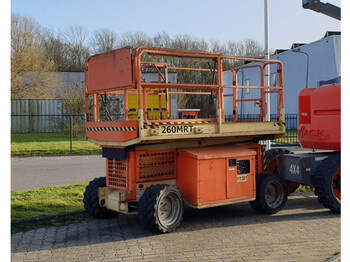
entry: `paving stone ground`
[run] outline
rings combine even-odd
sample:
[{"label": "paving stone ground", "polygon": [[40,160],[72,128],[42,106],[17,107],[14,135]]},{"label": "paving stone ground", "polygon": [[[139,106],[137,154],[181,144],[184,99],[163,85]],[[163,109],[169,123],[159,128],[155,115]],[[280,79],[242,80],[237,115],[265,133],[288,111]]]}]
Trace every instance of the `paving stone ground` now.
[{"label": "paving stone ground", "polygon": [[67,226],[46,228],[13,234],[11,238],[11,261],[18,261],[154,261],[290,261],[324,261],[340,251],[340,215],[333,213],[319,204],[316,197],[311,193],[298,193],[291,195],[284,210],[272,216],[258,214],[246,203],[202,210],[186,209],[183,222],[176,232],[168,234],[153,234],[143,229],[137,222],[137,217],[122,215],[115,219],[87,221]]}]

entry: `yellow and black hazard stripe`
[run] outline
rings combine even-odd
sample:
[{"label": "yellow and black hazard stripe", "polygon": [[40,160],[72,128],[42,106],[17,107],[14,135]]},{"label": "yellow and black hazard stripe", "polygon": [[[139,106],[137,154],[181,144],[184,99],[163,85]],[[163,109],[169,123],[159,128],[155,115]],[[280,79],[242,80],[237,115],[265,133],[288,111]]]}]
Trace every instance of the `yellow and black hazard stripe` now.
[{"label": "yellow and black hazard stripe", "polygon": [[86,128],[86,131],[114,131],[125,132],[136,131],[136,128],[134,127],[91,127],[89,128],[90,127]]},{"label": "yellow and black hazard stripe", "polygon": [[280,126],[284,126],[286,124],[284,123],[276,122],[278,123],[274,123],[274,126],[277,126],[275,125]]},{"label": "yellow and black hazard stripe", "polygon": [[145,123],[143,127],[143,129],[156,129],[160,127],[161,126],[168,125],[186,125],[203,124],[207,124],[211,122],[207,121],[200,121],[198,122],[159,122],[155,123],[149,122],[151,123]]},{"label": "yellow and black hazard stripe", "polygon": [[150,129],[155,129],[159,128],[159,125],[147,124],[146,123],[143,127],[143,129],[147,129],[152,130]]}]

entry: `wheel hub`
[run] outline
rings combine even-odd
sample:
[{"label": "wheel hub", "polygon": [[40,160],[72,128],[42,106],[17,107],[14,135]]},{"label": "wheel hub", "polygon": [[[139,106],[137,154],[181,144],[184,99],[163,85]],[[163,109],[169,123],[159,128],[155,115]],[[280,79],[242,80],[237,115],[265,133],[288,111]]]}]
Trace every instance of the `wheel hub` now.
[{"label": "wheel hub", "polygon": [[158,207],[158,214],[159,222],[165,226],[170,226],[176,222],[178,218],[181,211],[179,207],[181,206],[180,204],[180,200],[175,193],[171,193],[167,195],[162,197],[159,202]]},{"label": "wheel hub", "polygon": [[[160,215],[165,218],[168,217],[171,210],[171,205],[170,201],[166,200],[168,199],[163,199],[161,203],[160,204],[159,211],[160,209]],[[169,209],[168,207],[169,204]]]},{"label": "wheel hub", "polygon": [[271,183],[266,187],[265,194],[266,203],[271,207],[274,208],[281,204],[281,203],[283,200],[283,195],[282,191],[283,191],[282,187],[279,183],[275,182],[276,183]]}]

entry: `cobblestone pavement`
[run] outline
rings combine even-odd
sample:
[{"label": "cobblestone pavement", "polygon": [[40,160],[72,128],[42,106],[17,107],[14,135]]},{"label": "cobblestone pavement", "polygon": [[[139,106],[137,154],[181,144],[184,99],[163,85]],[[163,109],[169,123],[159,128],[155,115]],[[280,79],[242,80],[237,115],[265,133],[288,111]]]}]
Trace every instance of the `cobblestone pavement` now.
[{"label": "cobblestone pavement", "polygon": [[88,221],[67,226],[46,228],[11,235],[11,261],[159,261],[324,261],[333,256],[336,252],[340,252],[340,216],[326,209],[319,203],[313,193],[298,193],[290,196],[284,210],[273,216],[259,214],[252,210],[249,204],[245,203],[202,210],[186,209],[183,222],[176,232],[168,234],[153,234],[143,229],[137,222],[137,217],[121,215],[116,219]]}]

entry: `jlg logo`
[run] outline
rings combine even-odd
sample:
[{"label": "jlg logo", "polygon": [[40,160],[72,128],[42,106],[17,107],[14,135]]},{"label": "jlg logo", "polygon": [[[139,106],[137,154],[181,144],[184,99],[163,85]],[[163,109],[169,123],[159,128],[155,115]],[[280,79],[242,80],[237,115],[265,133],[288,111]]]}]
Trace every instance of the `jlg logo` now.
[{"label": "jlg logo", "polygon": [[298,131],[300,139],[305,137],[310,136],[316,137],[322,140],[329,140],[330,138],[330,137],[326,131],[321,129],[313,129],[309,130],[304,127],[306,126],[302,126],[300,130]]}]

